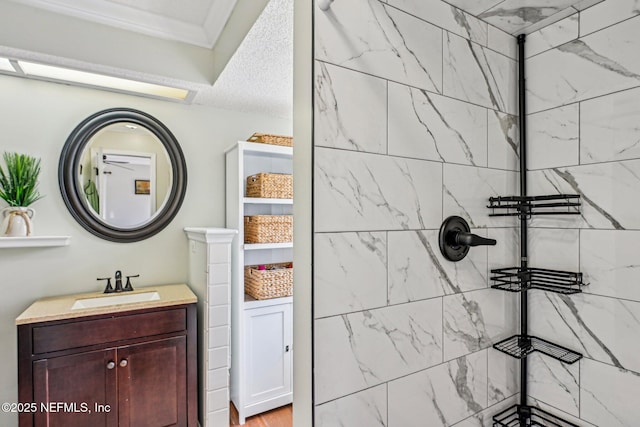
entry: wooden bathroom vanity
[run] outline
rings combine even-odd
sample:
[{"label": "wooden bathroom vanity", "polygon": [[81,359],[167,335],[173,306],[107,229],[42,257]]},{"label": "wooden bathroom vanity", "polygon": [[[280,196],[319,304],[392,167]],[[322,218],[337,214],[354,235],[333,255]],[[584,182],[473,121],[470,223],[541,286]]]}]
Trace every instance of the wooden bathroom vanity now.
[{"label": "wooden bathroom vanity", "polygon": [[101,300],[112,296],[96,293],[39,299],[16,319],[18,331],[18,377],[19,427],[153,427],[162,426],[197,427],[197,360],[196,297],[186,285],[168,285],[140,289],[126,293],[126,303],[110,304]]}]

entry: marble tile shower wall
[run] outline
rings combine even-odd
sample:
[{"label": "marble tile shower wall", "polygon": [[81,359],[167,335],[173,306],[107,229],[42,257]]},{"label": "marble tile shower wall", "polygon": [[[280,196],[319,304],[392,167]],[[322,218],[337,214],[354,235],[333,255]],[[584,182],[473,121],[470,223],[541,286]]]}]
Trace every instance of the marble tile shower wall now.
[{"label": "marble tile shower wall", "polygon": [[529,128],[530,194],[565,192],[582,194],[583,212],[579,218],[534,219],[531,241],[532,265],[584,272],[588,285],[583,294],[567,297],[534,291],[530,298],[530,316],[534,333],[582,352],[585,357],[577,365],[567,366],[543,357],[532,359],[530,396],[548,407],[577,417],[579,426],[630,427],[640,425],[640,409],[637,398],[640,387],[640,252],[637,248],[640,241],[640,143],[640,54],[640,0],[607,0],[529,36],[527,46]]},{"label": "marble tile shower wall", "polygon": [[[518,159],[515,39],[439,0],[335,0],[327,12],[315,8],[314,143],[314,244],[315,384],[316,426],[424,427],[489,425],[490,416],[517,397],[517,362],[489,348],[494,342],[516,333],[518,310],[516,298],[488,288],[488,270],[492,267],[514,265],[518,251],[516,225],[512,220],[488,218],[487,197],[516,192]],[[438,230],[444,218],[452,215],[465,216],[476,233],[498,239],[498,246],[474,248],[462,263],[445,262],[438,249]]]}]

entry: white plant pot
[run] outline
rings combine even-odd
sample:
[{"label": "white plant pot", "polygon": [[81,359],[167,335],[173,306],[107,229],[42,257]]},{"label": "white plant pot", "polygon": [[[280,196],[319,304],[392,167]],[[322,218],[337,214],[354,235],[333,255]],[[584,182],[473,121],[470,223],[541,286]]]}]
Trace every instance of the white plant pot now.
[{"label": "white plant pot", "polygon": [[1,230],[3,236],[12,237],[25,237],[33,234],[32,218],[34,217],[35,213],[34,209],[27,207],[8,207],[1,210],[2,216],[3,217]]}]

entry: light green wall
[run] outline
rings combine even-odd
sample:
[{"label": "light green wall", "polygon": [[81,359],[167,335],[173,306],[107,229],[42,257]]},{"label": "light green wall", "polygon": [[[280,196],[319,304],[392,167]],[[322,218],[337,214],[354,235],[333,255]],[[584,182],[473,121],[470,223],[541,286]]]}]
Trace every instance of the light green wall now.
[{"label": "light green wall", "polygon": [[[125,274],[141,274],[133,285],[142,286],[185,282],[187,277],[187,240],[182,230],[186,226],[207,226],[224,227],[225,220],[224,150],[238,140],[247,138],[254,132],[292,134],[292,123],[282,119],[238,113],[199,106],[192,106],[0,75],[0,151],[18,151],[42,158],[40,192],[46,196],[34,205],[36,212],[34,227],[36,235],[72,235],[70,246],[57,248],[0,249],[0,362],[0,402],[15,402],[17,398],[17,340],[14,319],[36,299],[48,296],[100,290],[102,286],[95,279],[113,274],[118,268]],[[60,151],[68,135],[81,120],[98,111],[115,107],[129,107],[147,112],[161,121],[174,133],[185,154],[188,173],[188,188],[182,208],[171,224],[159,234],[142,242],[126,244],[112,243],[95,237],[78,225],[68,212],[60,195],[57,176]],[[4,427],[17,426],[17,415],[0,413],[0,425]]]}]

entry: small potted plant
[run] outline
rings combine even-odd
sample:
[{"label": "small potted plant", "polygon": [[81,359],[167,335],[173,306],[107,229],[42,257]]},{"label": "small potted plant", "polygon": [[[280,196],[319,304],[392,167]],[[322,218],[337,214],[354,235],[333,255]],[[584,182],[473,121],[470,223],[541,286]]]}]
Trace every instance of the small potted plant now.
[{"label": "small potted plant", "polygon": [[0,196],[9,206],[1,210],[3,218],[1,231],[3,236],[20,237],[32,235],[33,229],[31,220],[36,212],[29,206],[41,198],[37,188],[40,169],[40,159],[24,154],[4,152],[3,157],[6,166],[6,170],[0,166]]}]

